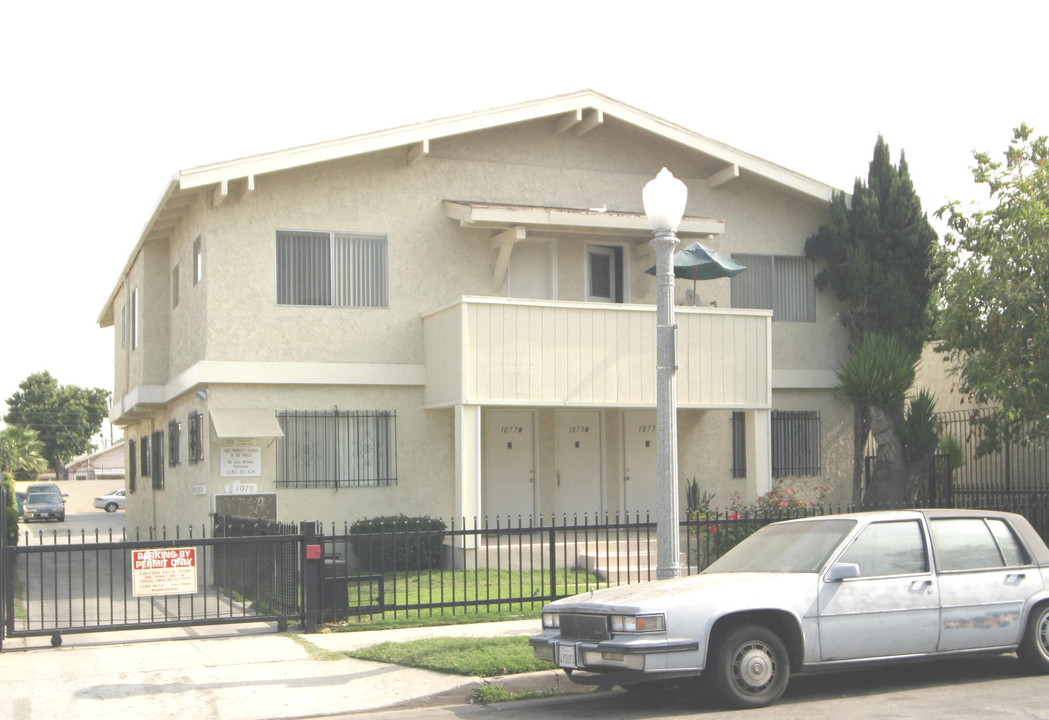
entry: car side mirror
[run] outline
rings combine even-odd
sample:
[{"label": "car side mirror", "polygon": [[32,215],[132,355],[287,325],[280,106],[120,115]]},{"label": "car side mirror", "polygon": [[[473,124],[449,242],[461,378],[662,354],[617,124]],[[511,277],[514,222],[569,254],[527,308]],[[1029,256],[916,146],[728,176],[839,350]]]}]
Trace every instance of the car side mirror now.
[{"label": "car side mirror", "polygon": [[858,564],[854,563],[837,563],[827,572],[826,579],[827,582],[838,582],[846,579],[860,576],[860,568]]}]

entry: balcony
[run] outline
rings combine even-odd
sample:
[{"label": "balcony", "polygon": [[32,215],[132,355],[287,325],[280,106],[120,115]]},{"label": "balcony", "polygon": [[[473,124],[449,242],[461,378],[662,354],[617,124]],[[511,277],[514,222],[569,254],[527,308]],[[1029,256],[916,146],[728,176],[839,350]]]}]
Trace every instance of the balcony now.
[{"label": "balcony", "polygon": [[[527,300],[486,297],[466,297],[423,315],[426,375],[425,407],[432,408],[468,405],[655,407],[655,348],[656,306]],[[769,408],[771,397],[771,311],[676,307],[677,405],[684,408]]]}]

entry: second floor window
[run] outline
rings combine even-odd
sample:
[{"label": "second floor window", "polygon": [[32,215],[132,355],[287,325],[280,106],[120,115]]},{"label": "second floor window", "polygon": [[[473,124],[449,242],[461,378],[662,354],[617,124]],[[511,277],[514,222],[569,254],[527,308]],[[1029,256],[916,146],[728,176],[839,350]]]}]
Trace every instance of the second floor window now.
[{"label": "second floor window", "polygon": [[201,414],[196,412],[191,412],[188,418],[189,422],[188,445],[188,460],[190,464],[194,464],[203,460],[203,418]]},{"label": "second floor window", "polygon": [[387,239],[385,235],[375,234],[300,231],[278,231],[276,239],[276,296],[278,305],[341,307],[388,307]]},{"label": "second floor window", "polygon": [[756,308],[773,310],[773,320],[777,322],[815,322],[815,270],[813,262],[805,257],[762,255],[733,253],[732,258],[746,266],[747,270],[731,278],[731,302],[733,308]]},{"label": "second floor window", "polygon": [[152,458],[150,450],[150,436],[147,435],[140,438],[140,468],[142,477],[149,477],[152,469]]},{"label": "second floor window", "polygon": [[171,468],[180,464],[180,455],[181,423],[176,420],[170,420],[168,427],[168,463]]}]

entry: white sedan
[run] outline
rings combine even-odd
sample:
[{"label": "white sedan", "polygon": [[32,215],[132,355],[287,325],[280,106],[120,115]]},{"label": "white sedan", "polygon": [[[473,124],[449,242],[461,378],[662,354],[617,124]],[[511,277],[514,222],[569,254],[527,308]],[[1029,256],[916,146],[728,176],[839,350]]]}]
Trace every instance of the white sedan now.
[{"label": "white sedan", "polygon": [[616,587],[558,600],[543,608],[543,633],[530,639],[537,657],[555,662],[576,682],[619,685],[640,691],[660,682],[702,680],[730,706],[745,708],[769,705],[782,695],[791,674],[856,667],[862,663],[930,659],[969,654],[1017,652],[1030,672],[1049,674],[1049,548],[1024,517],[1009,513],[969,510],[921,510],[831,516],[778,523],[764,527],[696,576]]},{"label": "white sedan", "polygon": [[96,497],[93,503],[95,508],[103,509],[107,512],[114,512],[118,509],[125,509],[125,489],[118,489],[105,495]]}]

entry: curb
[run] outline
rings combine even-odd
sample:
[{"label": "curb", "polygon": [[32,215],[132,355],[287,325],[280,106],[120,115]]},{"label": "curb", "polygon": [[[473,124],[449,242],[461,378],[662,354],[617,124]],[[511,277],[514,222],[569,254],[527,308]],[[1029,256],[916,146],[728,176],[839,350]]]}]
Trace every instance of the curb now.
[{"label": "curb", "polygon": [[456,687],[426,696],[401,701],[382,708],[382,710],[415,709],[455,705],[472,704],[471,697],[474,691],[486,684],[500,687],[512,693],[519,693],[531,691],[563,696],[588,694],[598,691],[592,686],[586,686],[573,683],[559,670],[544,670],[528,673],[466,680]]}]

